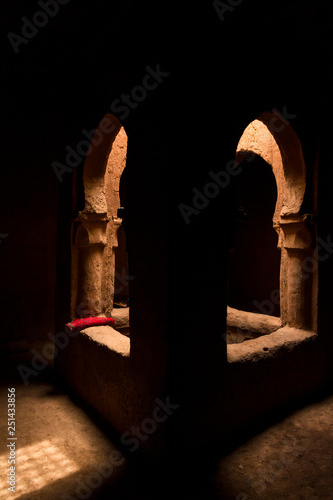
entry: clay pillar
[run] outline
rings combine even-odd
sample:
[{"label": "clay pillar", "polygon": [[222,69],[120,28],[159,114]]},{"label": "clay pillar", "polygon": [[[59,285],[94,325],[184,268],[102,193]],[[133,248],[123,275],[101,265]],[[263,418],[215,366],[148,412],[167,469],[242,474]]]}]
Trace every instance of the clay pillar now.
[{"label": "clay pillar", "polygon": [[76,244],[78,247],[78,280],[76,306],[77,316],[82,317],[105,315],[105,303],[102,292],[104,250],[107,242],[106,233],[107,224],[109,221],[106,214],[87,214],[81,213],[79,216],[79,226],[76,238]]},{"label": "clay pillar", "polygon": [[281,219],[280,226],[282,230],[281,239],[281,318],[282,324],[297,328],[301,328],[306,329],[311,328],[311,276],[304,277],[304,262],[305,258],[312,254],[311,243],[311,236],[301,216],[296,217]]}]

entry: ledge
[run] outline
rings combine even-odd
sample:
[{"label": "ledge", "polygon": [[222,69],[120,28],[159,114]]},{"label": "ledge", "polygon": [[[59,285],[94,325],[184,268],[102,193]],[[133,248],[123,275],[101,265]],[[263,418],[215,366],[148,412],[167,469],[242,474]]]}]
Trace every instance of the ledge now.
[{"label": "ledge", "polygon": [[129,328],[129,307],[124,307],[126,308],[114,308],[111,315],[112,317],[115,321],[115,327],[116,329],[123,328]]},{"label": "ledge", "polygon": [[258,362],[260,360],[275,357],[283,351],[292,351],[296,346],[306,342],[312,341],[317,338],[317,334],[311,331],[307,331],[289,327],[283,327],[273,333],[266,335],[237,344],[229,344],[227,350],[227,357],[228,363]]},{"label": "ledge", "polygon": [[263,314],[253,313],[233,308],[227,306],[227,325],[231,333],[244,331],[247,335],[251,335],[260,334],[260,336],[264,334],[269,334],[281,328],[281,321],[280,317],[271,316]]},{"label": "ledge", "polygon": [[97,326],[95,327],[90,327],[85,329],[80,332],[80,335],[87,337],[100,346],[104,346],[113,351],[119,354],[124,357],[130,357],[130,339],[109,326]]},{"label": "ledge", "polygon": [[114,308],[112,312],[112,317],[115,321],[115,326],[114,328],[123,335],[129,337],[130,335],[129,311],[129,306],[124,308]]}]

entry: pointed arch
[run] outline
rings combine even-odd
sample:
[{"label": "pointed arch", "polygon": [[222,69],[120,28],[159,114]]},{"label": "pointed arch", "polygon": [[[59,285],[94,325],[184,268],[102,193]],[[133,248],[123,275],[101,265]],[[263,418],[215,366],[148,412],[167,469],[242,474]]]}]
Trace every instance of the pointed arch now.
[{"label": "pointed arch", "polygon": [[293,216],[297,216],[300,212],[305,192],[306,182],[306,170],[304,158],[300,142],[295,132],[289,123],[276,113],[265,112],[257,119],[250,123],[243,133],[237,146],[236,153],[236,160],[239,161],[245,157],[254,153],[262,157],[272,168],[276,180],[278,193],[276,208],[273,221],[277,221],[282,217]]},{"label": "pointed arch", "polygon": [[93,134],[84,165],[83,174],[84,200],[85,204],[84,208],[79,214],[73,225],[72,252],[72,294],[71,303],[72,317],[76,317],[78,309],[82,316],[110,316],[113,308],[114,287],[115,279],[115,250],[118,244],[118,230],[122,223],[122,219],[118,217],[118,209],[120,205],[119,187],[120,179],[126,165],[127,145],[127,135],[119,120],[111,114],[106,114]]},{"label": "pointed arch", "polygon": [[312,255],[311,236],[306,223],[306,215],[301,212],[306,186],[306,168],[301,143],[296,133],[290,124],[278,112],[265,112],[246,127],[238,143],[236,150],[236,165],[253,154],[258,155],[270,165],[275,176],[277,187],[277,199],[273,219],[273,225],[278,234],[278,246],[281,250],[280,283],[280,296],[281,326],[287,325],[298,328],[314,328],[316,314],[312,305],[313,289],[313,276],[305,276],[304,267],[304,262],[306,258]]}]

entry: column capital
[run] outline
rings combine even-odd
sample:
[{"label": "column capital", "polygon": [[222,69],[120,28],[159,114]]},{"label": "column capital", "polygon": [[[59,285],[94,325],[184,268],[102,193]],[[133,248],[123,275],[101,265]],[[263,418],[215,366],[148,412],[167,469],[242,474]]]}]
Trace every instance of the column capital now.
[{"label": "column capital", "polygon": [[107,244],[107,240],[106,229],[109,222],[109,216],[105,213],[90,213],[80,212],[79,215],[75,221],[78,223],[78,227],[75,239],[76,244],[81,247],[84,247],[92,245],[100,245],[104,246]]},{"label": "column capital", "polygon": [[287,217],[281,217],[278,225],[282,230],[284,235],[284,239],[283,246],[288,250],[307,250],[311,248],[311,235],[306,225],[307,216],[299,215],[295,215]]}]

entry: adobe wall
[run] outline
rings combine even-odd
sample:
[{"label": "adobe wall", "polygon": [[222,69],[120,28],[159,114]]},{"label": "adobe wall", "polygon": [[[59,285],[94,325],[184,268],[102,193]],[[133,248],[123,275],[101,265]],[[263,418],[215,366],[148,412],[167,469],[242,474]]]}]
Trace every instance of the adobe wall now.
[{"label": "adobe wall", "polygon": [[[329,16],[313,25],[311,9],[298,2],[244,2],[222,22],[210,3],[200,8],[163,11],[162,16],[153,9],[154,19],[137,3],[128,18],[123,12],[123,3],[92,10],[90,2],[70,3],[65,11],[15,55],[9,45],[5,54],[3,134],[3,179],[9,187],[3,198],[7,222],[0,231],[9,235],[0,245],[7,258],[2,273],[3,338],[43,338],[52,327],[55,315],[55,332],[61,332],[70,316],[72,222],[82,208],[82,161],[59,183],[50,165],[56,160],[66,165],[67,145],[76,149],[87,133],[94,129],[116,100],[142,83],[148,65],[169,74],[164,82],[135,107],[117,111],[129,138],[126,190],[127,217],[124,221],[130,261],[130,274],[136,277],[131,293],[131,379],[139,382],[120,410],[114,405],[121,390],[128,386],[117,364],[117,373],[107,372],[119,385],[114,400],[106,380],[100,379],[106,402],[116,409],[112,417],[120,423],[126,406],[130,416],[126,423],[137,422],[142,416],[140,390],[145,396],[144,414],[156,394],[167,394],[182,407],[174,436],[180,436],[185,430],[187,440],[210,440],[213,430],[221,429],[221,415],[230,407],[230,418],[242,411],[242,419],[254,418],[284,399],[293,398],[296,392],[283,392],[288,381],[281,379],[278,398],[274,393],[276,376],[283,371],[288,348],[270,364],[262,357],[260,365],[239,363],[231,374],[225,372],[226,348],[224,341],[226,311],[227,261],[232,232],[235,203],[233,182],[194,211],[187,225],[179,209],[180,202],[193,208],[194,188],[201,192],[211,180],[210,172],[219,173],[233,159],[239,138],[247,125],[263,112],[278,108],[292,124],[303,146],[310,184],[317,161],[319,174],[318,215],[318,235],[325,243],[330,239],[332,215],[331,187],[327,180],[331,168],[330,133],[325,126],[328,122],[327,99],[330,94],[331,83],[325,66],[318,78],[318,54],[329,48]],[[296,377],[298,392],[318,388],[332,366],[330,343],[326,344],[315,361],[307,342],[305,355],[302,347],[296,363],[289,357],[287,373]],[[319,262],[318,333],[325,341],[331,334],[332,260],[328,243],[328,258]],[[63,372],[68,383],[74,382],[83,396],[82,369],[87,380],[89,357],[82,356],[82,347],[64,352],[68,367]],[[19,32],[26,1],[17,12],[19,1],[5,19],[7,29]],[[241,402],[246,397],[244,386],[266,398],[264,409],[258,397],[252,407]],[[223,404],[226,387],[236,387],[228,396],[228,405]],[[317,11],[325,12],[330,2],[321,0]],[[307,211],[312,212],[311,189],[306,197]],[[302,91],[305,82],[308,90],[305,101]],[[100,403],[96,393],[90,403]],[[83,343],[89,349],[89,339],[84,338]],[[170,48],[169,33],[175,41]],[[71,372],[71,361],[78,371]],[[95,355],[96,370],[99,358]]]},{"label": "adobe wall", "polygon": [[27,349],[27,343],[45,338],[48,332],[54,332],[57,229],[58,182],[49,162],[49,152],[53,147],[52,135],[59,126],[59,117],[55,116],[52,126],[45,127],[48,117],[43,113],[22,113],[17,102],[9,112],[2,111],[2,140],[1,223],[1,298],[2,320],[0,330],[0,343],[13,343],[9,348],[15,350]]}]

